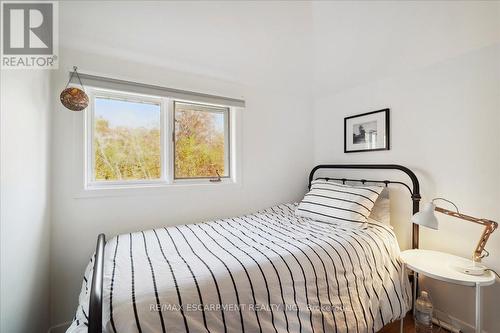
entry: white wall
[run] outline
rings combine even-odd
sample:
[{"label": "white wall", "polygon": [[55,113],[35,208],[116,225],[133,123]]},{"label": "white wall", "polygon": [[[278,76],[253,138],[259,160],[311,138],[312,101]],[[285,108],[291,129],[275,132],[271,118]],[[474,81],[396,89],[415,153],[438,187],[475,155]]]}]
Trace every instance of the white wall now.
[{"label": "white wall", "polygon": [[[407,165],[419,174],[425,199],[439,194],[449,197],[470,214],[498,219],[500,153],[497,130],[500,120],[498,46],[492,46],[500,40],[500,3],[496,2],[387,2],[132,2],[76,2],[60,2],[61,67],[54,80],[54,102],[67,77],[67,71],[75,64],[82,70],[127,79],[226,96],[242,97],[248,102],[242,121],[242,185],[238,187],[169,190],[149,195],[78,199],[74,197],[74,135],[81,117],[58,106],[53,118],[53,196],[51,324],[67,321],[73,316],[84,267],[94,247],[96,234],[103,232],[110,237],[116,234],[163,225],[179,224],[243,213],[279,202],[297,200],[303,193],[310,162],[392,162]],[[392,113],[392,148],[388,152],[343,154],[343,116],[390,106]],[[476,227],[443,218],[442,230],[435,232],[421,231],[422,247],[440,249],[467,256],[481,231]],[[433,284],[437,307],[471,323],[473,314],[472,291]],[[485,328],[491,333],[499,331],[493,299],[500,297],[500,287],[496,284],[485,291]],[[498,269],[499,237],[494,233],[488,247],[493,255],[484,262]],[[409,219],[409,213],[393,207],[398,218]],[[404,228],[398,226],[403,248],[408,236]]]},{"label": "white wall", "polygon": [[[308,169],[312,160],[311,120],[308,113],[310,109],[309,78],[306,36],[310,36],[310,13],[307,5],[300,3],[204,3],[138,3],[122,2],[118,16],[115,4],[99,2],[73,3],[60,3],[61,31],[61,70],[56,73],[53,96],[66,84],[68,70],[75,64],[83,71],[170,87],[245,99],[247,105],[241,120],[242,181],[240,186],[211,186],[200,188],[176,188],[139,196],[75,198],[72,183],[74,179],[74,133],[82,116],[58,106],[53,118],[53,174],[52,277],[52,311],[51,321],[53,325],[71,319],[74,314],[84,268],[94,248],[97,234],[103,232],[109,237],[121,233],[161,226],[195,222],[207,219],[242,214],[281,202],[297,200],[305,189]],[[287,4],[287,11],[280,10]]]},{"label": "white wall", "polygon": [[1,250],[0,269],[0,331],[9,333],[42,332],[47,330],[49,322],[50,286],[49,273],[49,241],[50,233],[48,181],[49,169],[49,151],[50,73],[46,70],[1,70],[1,112],[0,171],[0,218],[1,222],[0,241]]},{"label": "white wall", "polygon": [[[399,2],[313,2],[314,70],[313,76],[314,112],[314,162],[367,163],[371,162],[404,164],[415,171],[420,180],[424,202],[437,196],[443,196],[454,201],[465,213],[500,221],[500,137],[498,128],[500,124],[500,2],[431,1],[409,1]],[[380,109],[391,108],[391,151],[343,154],[343,117]],[[440,216],[441,226],[439,231],[421,230],[420,245],[424,248],[440,250],[467,257],[471,255],[482,231],[480,227],[460,220]],[[435,307],[467,323],[474,323],[474,301],[473,290],[427,280],[423,284],[434,297]],[[500,283],[483,290],[483,329],[489,333],[500,332],[500,321],[498,317],[498,300],[500,296]],[[407,248],[410,242],[409,206],[404,210],[391,206],[401,248]],[[487,248],[492,255],[483,262],[500,272],[500,231],[491,236]],[[472,330],[464,324],[467,332]]]},{"label": "white wall", "polygon": [[[424,202],[437,196],[443,196],[455,202],[464,213],[500,221],[500,151],[499,147],[500,103],[500,45],[492,46],[478,49],[433,65],[329,95],[324,95],[315,99],[314,144],[315,162],[367,163],[371,162],[404,164],[415,171],[420,179]],[[343,154],[343,117],[386,107],[391,108],[391,151]],[[442,222],[439,231],[421,230],[421,248],[440,250],[466,257],[470,256],[482,231],[481,227],[443,216],[438,217]],[[473,290],[425,280],[423,286],[431,291],[437,309],[444,311],[469,323],[474,323],[474,299]],[[500,285],[497,281],[496,285],[483,289],[484,329],[491,333],[500,331],[500,322],[498,318],[498,300],[500,296]],[[487,248],[492,255],[484,260],[485,264],[500,272],[500,232],[491,235]],[[397,225],[409,224],[410,211],[391,216]],[[404,241],[400,247],[407,248],[409,243]],[[406,234],[400,234],[402,239],[409,240]]]},{"label": "white wall", "polygon": [[313,65],[314,87],[315,95],[327,94],[396,75],[428,66],[491,44],[500,41],[500,3],[492,1],[416,1],[314,1],[312,7],[313,21],[314,61]]}]

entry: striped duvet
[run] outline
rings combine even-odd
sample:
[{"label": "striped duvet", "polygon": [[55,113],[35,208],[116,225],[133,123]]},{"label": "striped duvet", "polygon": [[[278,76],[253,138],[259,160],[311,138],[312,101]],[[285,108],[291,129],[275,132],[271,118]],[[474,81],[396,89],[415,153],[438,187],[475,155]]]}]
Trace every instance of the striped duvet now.
[{"label": "striped duvet", "polygon": [[[371,221],[365,229],[350,229],[343,225],[329,224],[294,216],[295,204],[287,204],[273,207],[251,215],[202,223],[157,229],[116,236],[108,241],[105,248],[104,278],[103,327],[104,332],[350,332],[375,332],[388,323],[403,316],[409,309],[409,284],[407,280],[401,281],[398,244],[393,233],[388,227]],[[86,332],[92,265],[92,260],[86,270],[76,315],[68,332]]]}]

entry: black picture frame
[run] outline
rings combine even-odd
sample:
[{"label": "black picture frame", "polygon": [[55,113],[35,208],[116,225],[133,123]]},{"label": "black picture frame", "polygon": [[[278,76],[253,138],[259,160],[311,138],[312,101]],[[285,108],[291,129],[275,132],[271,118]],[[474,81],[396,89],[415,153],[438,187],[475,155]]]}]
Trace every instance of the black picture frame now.
[{"label": "black picture frame", "polygon": [[[344,118],[344,153],[364,152],[371,151],[377,151],[390,150],[390,111],[389,107],[384,109],[378,110],[364,113],[351,116]],[[384,147],[375,148],[359,149],[348,149],[348,140],[354,140],[354,133],[352,137],[348,138],[348,132],[347,130],[348,122],[356,118],[361,118],[373,115],[378,113],[385,113],[383,126],[385,126],[385,134]],[[362,119],[359,120],[362,121]]]}]

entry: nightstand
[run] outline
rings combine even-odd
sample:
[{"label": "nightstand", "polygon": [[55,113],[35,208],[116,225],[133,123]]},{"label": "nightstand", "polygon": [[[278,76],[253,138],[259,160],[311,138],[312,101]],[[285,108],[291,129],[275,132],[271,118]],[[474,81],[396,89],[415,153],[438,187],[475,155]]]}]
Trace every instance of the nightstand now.
[{"label": "nightstand", "polygon": [[[475,287],[475,333],[481,333],[481,296],[480,287],[485,286],[492,285],[495,281],[495,276],[490,270],[481,276],[468,275],[460,271],[460,267],[466,267],[471,261],[467,259],[453,255],[441,252],[428,250],[414,249],[401,252],[402,263],[403,267],[402,274],[405,274],[405,267],[411,270],[415,273],[415,277],[418,278],[418,274],[422,274],[427,277],[450,283],[471,287]],[[417,296],[416,287],[414,283],[413,295],[414,305]]]}]

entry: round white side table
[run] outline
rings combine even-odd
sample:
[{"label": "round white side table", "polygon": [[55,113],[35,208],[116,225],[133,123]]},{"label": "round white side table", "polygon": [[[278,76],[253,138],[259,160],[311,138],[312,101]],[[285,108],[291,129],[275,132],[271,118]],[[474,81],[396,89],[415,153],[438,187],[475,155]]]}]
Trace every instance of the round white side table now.
[{"label": "round white side table", "polygon": [[[475,333],[481,333],[481,287],[490,285],[495,282],[495,276],[491,271],[487,271],[484,275],[480,276],[469,275],[461,272],[461,268],[470,265],[471,260],[457,256],[441,252],[428,250],[416,249],[403,251],[401,254],[402,264],[403,265],[402,274],[405,274],[405,268],[412,270],[415,274],[415,278],[418,279],[418,274],[422,274],[427,277],[450,283],[471,287],[475,287]],[[416,285],[414,282],[413,296],[414,304],[416,299]],[[403,329],[401,325],[401,333]]]}]

